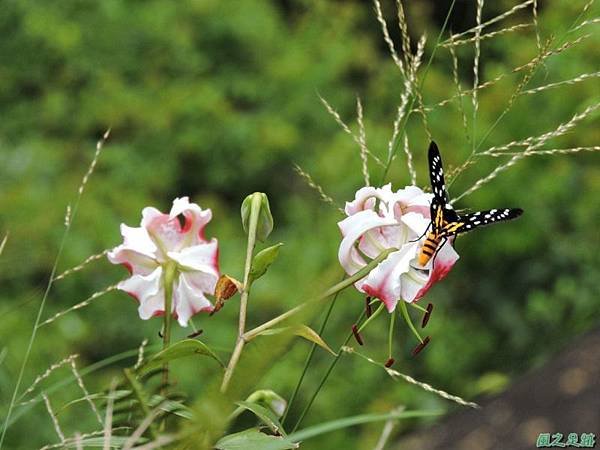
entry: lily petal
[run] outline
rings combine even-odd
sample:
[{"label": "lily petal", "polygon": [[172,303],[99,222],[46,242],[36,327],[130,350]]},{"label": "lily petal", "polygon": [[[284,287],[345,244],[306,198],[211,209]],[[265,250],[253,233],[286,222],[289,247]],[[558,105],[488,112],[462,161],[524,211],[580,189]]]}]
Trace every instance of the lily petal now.
[{"label": "lily petal", "polygon": [[174,298],[175,312],[178,321],[181,326],[185,327],[192,316],[199,312],[204,311],[209,312],[213,310],[213,304],[206,298],[201,290],[194,287],[189,281],[186,273],[182,273],[180,277],[177,285],[174,291]]},{"label": "lily petal", "polygon": [[186,270],[200,271],[212,275],[217,278],[219,277],[218,256],[218,244],[217,240],[213,238],[210,242],[187,247],[178,252],[168,252],[168,257],[176,262]]},{"label": "lily petal", "polygon": [[124,264],[132,274],[137,274],[148,275],[157,267],[157,263],[154,257],[157,249],[154,243],[144,228],[136,228],[121,224],[121,233],[124,239],[124,243],[115,248],[107,254],[108,260],[114,264]]},{"label": "lily petal", "polygon": [[411,261],[415,255],[415,248],[418,243],[405,244],[400,250],[392,253],[374,269],[370,272],[366,279],[360,285],[360,289],[367,294],[380,299],[385,305],[389,312],[394,311],[398,301],[402,295],[402,281],[401,276],[409,271]]},{"label": "lily petal", "polygon": [[434,284],[446,277],[456,262],[459,258],[459,256],[452,245],[454,239],[450,239],[442,247],[437,254],[432,260],[433,269],[430,272],[427,282],[414,297],[413,301],[416,301],[423,297]]},{"label": "lily petal", "polygon": [[118,284],[118,289],[123,290],[138,300],[140,304],[138,311],[141,319],[146,320],[154,316],[164,314],[164,289],[162,285],[162,267],[157,267],[150,275],[134,275]]},{"label": "lily petal", "polygon": [[340,263],[347,273],[351,275],[357,272],[362,266],[367,265],[354,249],[355,242],[365,233],[370,230],[379,227],[389,225],[395,225],[396,221],[392,218],[385,218],[381,217],[371,210],[363,210],[345,219],[338,224],[344,236],[339,249],[338,256]]},{"label": "lily petal", "polygon": [[204,231],[205,226],[212,218],[212,211],[209,209],[203,210],[201,207],[194,203],[190,203],[188,196],[180,198],[176,198],[173,202],[173,205],[171,210],[169,216],[172,219],[181,214],[185,217],[185,223],[181,231],[186,234],[185,245],[190,246],[206,242]]},{"label": "lily petal", "polygon": [[168,251],[179,250],[184,237],[179,220],[175,217],[171,218],[169,214],[164,214],[155,208],[151,207],[145,207],[142,212],[142,227],[146,229],[155,244],[158,248],[157,254],[161,256],[159,258],[163,263],[166,259],[166,255]]}]

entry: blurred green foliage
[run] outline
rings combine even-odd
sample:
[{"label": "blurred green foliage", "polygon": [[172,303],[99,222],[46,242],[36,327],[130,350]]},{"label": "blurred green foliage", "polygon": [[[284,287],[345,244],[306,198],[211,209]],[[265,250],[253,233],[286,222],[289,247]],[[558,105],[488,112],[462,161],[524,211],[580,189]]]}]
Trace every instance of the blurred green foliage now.
[{"label": "blurred green foliage", "polygon": [[[246,244],[238,213],[242,199],[254,190],[268,193],[276,227],[268,245],[284,241],[278,260],[255,286],[250,303],[250,323],[259,324],[341,277],[337,257],[339,212],[319,198],[292,169],[296,162],[341,205],[363,184],[357,147],[321,106],[317,95],[325,97],[354,128],[356,94],[364,100],[368,146],[384,159],[403,80],[389,57],[369,3],[310,0],[225,2],[214,0],[163,2],[61,0],[56,2],[4,0],[0,9],[0,207],[1,233],[10,232],[0,263],[0,352],[0,416],[5,414],[41,298],[63,231],[64,216],[93,154],[95,140],[109,127],[112,134],[84,196],[58,268],[59,272],[119,243],[119,222],[137,226],[143,206],[152,205],[168,211],[173,197],[186,195],[214,213],[207,234],[220,238],[222,271],[240,278]],[[597,323],[600,311],[600,269],[598,220],[600,176],[597,154],[528,158],[460,203],[458,207],[519,206],[527,211],[519,221],[459,238],[457,245],[461,258],[451,275],[427,296],[437,307],[427,330],[433,342],[416,360],[408,356],[415,342],[405,328],[396,332],[396,368],[418,379],[469,398],[499,391],[509,379],[542,363],[564,343]],[[80,368],[138,346],[144,337],[157,344],[160,320],[138,321],[135,306],[124,294],[114,292],[40,330],[23,380],[25,386],[52,364],[76,352]],[[440,399],[387,377],[381,369],[358,358],[344,357],[315,404],[306,425],[363,412],[386,412],[401,404],[420,409],[450,407]],[[591,80],[519,98],[486,140],[483,148],[546,132],[598,100],[598,82]],[[482,42],[482,81],[508,72],[506,79],[481,93],[475,133],[479,142],[502,112],[523,75],[509,71],[533,58],[537,50],[533,28]],[[56,284],[48,299],[44,318],[67,308],[120,279],[125,273],[103,259]],[[537,86],[596,71],[599,43],[598,34],[544,62],[527,87]],[[471,151],[456,102],[428,113],[429,126],[449,167],[459,165]],[[260,388],[270,388],[288,398],[299,376],[309,346],[299,339],[263,373],[246,374]],[[9,430],[6,449],[31,449],[57,440],[43,404],[37,403],[18,417]],[[574,39],[595,25],[567,34],[585,2],[557,2],[539,12],[541,39]],[[236,303],[231,300],[219,315],[194,319],[209,343],[226,358],[236,334]],[[433,104],[455,94],[449,51],[439,48],[423,87],[425,104]],[[423,31],[428,33],[427,59],[450,2],[420,2],[407,8],[414,41]],[[324,339],[338,347],[363,306],[362,296],[349,290],[339,297]],[[329,434],[302,447],[307,449],[372,448],[381,427],[367,426]],[[191,361],[175,367],[180,388],[199,399],[219,374],[213,364]],[[425,150],[428,143],[418,114],[413,115],[407,126],[420,184],[427,185]],[[290,416],[293,423],[332,357],[320,349]],[[590,118],[573,132],[551,143],[550,148],[598,144],[599,131]],[[58,414],[66,434],[99,426],[83,404]],[[365,334],[365,351],[378,360],[386,359],[387,320],[382,317]],[[479,158],[450,188],[455,196],[498,165],[499,160]],[[102,391],[134,359],[126,359],[84,377],[90,392]],[[459,2],[449,26],[456,33],[474,25],[475,2]],[[464,90],[472,84],[472,45],[459,48],[459,70]],[[388,177],[396,189],[410,180],[401,150]],[[50,395],[55,408],[80,395],[73,384]],[[485,7],[484,20],[515,5],[505,0]],[[531,10],[523,10],[500,25],[531,21]],[[63,367],[43,385],[48,387],[70,374]],[[381,168],[371,163],[372,181],[381,178]],[[398,428],[405,431],[417,423],[408,420]],[[392,4],[385,4],[386,16],[394,17]],[[470,118],[470,96],[463,103]]]}]

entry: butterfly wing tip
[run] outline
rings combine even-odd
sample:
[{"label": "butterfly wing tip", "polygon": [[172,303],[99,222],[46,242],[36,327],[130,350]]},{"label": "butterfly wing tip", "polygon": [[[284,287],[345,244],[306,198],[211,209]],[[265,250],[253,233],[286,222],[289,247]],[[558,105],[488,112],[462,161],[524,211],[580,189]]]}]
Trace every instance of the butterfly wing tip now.
[{"label": "butterfly wing tip", "polygon": [[439,153],[439,150],[437,145],[433,139],[430,143],[429,149],[429,153],[430,155]]}]

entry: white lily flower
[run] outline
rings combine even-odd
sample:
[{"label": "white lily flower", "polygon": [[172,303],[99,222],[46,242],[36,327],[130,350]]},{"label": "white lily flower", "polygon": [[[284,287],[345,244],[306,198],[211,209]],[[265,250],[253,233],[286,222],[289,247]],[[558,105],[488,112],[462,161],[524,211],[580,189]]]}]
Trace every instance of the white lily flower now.
[{"label": "white lily flower", "polygon": [[381,300],[390,312],[394,311],[399,299],[411,303],[423,297],[433,284],[446,276],[459,257],[452,245],[453,238],[449,240],[425,266],[419,266],[418,255],[425,238],[426,231],[430,223],[430,203],[433,195],[424,193],[419,187],[411,186],[393,192],[389,183],[381,188],[363,187],[356,192],[354,201],[346,203],[345,211],[348,217],[338,223],[343,236],[338,253],[340,263],[348,275],[353,275],[368,264],[367,259],[373,259],[386,249],[393,248],[399,249],[391,253],[364,278],[355,283],[355,287],[361,292]]},{"label": "white lily flower", "polygon": [[126,292],[139,301],[139,315],[144,321],[154,316],[165,314],[165,282],[173,283],[172,290],[171,312],[177,319],[181,326],[186,326],[190,317],[201,311],[211,312],[214,307],[204,294],[213,295],[219,275],[218,258],[218,243],[216,239],[206,240],[203,229],[213,216],[210,209],[203,210],[196,203],[190,203],[188,197],[175,198],[170,214],[164,214],[152,207],[143,208],[141,227],[130,227],[121,223],[121,232],[124,242],[108,253],[108,259],[115,264],[122,264],[131,272],[131,277],[118,284],[118,288]]}]

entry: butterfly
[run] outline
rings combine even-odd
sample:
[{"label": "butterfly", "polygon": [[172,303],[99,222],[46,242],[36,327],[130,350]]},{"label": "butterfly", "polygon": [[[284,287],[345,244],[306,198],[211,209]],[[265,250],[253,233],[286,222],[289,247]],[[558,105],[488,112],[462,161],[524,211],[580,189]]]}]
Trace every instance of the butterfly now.
[{"label": "butterfly", "polygon": [[448,194],[445,186],[442,159],[436,143],[432,141],[429,146],[428,155],[430,177],[433,196],[430,206],[430,214],[431,220],[430,229],[417,257],[421,266],[426,265],[431,258],[435,256],[450,237],[472,230],[479,227],[495,223],[514,219],[520,216],[524,211],[520,208],[508,208],[492,209],[459,215],[448,202]]}]

